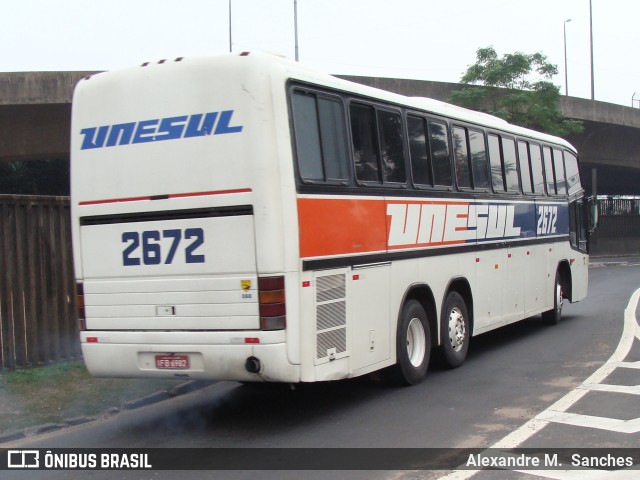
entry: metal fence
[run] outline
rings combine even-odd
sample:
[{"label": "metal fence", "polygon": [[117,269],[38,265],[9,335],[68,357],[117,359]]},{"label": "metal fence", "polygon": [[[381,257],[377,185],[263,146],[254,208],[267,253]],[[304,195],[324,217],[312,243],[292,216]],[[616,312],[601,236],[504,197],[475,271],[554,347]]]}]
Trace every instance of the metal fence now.
[{"label": "metal fence", "polygon": [[69,201],[67,197],[24,196],[0,195],[0,369],[40,365],[80,356],[75,309],[75,283],[73,269],[70,226]]},{"label": "metal fence", "polygon": [[598,205],[598,225],[597,234],[599,238],[636,238],[640,237],[640,197],[598,197],[597,201]]}]

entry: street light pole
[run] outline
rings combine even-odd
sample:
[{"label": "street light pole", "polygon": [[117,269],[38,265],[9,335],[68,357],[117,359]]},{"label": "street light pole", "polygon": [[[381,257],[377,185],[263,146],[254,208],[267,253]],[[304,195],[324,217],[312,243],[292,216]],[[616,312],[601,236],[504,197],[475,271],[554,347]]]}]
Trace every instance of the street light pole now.
[{"label": "street light pole", "polygon": [[297,18],[298,20],[297,9],[297,0],[294,0],[294,24],[295,46],[295,59],[296,63],[299,59],[298,37],[298,23]]},{"label": "street light pole", "polygon": [[232,9],[231,0],[229,0],[228,4],[229,18],[229,29],[228,27],[229,33],[229,52],[232,53]]},{"label": "street light pole", "polygon": [[593,30],[592,7],[592,0],[589,0],[589,4],[590,26],[590,50],[591,72],[591,100],[595,100],[594,89],[594,64],[593,41]]},{"label": "street light pole", "polygon": [[564,33],[564,55],[565,77],[565,96],[568,96],[568,78],[567,57],[567,45],[566,28],[566,24],[572,20],[570,19],[566,19],[568,20],[565,20],[563,25]]}]

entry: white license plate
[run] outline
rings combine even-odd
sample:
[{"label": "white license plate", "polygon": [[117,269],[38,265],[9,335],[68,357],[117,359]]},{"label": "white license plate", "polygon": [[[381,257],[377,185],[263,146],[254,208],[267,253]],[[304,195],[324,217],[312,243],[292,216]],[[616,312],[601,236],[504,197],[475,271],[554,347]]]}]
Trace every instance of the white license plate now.
[{"label": "white license plate", "polygon": [[156,369],[186,369],[190,368],[190,363],[188,355],[156,355],[155,358]]}]

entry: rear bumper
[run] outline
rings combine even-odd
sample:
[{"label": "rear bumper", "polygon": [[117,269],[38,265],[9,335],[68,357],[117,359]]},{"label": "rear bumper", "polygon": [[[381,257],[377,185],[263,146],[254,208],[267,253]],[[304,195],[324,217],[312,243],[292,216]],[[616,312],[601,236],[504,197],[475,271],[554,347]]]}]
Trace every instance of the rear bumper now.
[{"label": "rear bumper", "polygon": [[[103,377],[154,378],[184,378],[247,381],[264,381],[296,383],[300,381],[300,366],[290,363],[284,338],[284,332],[125,332],[89,331],[81,333],[81,344],[84,360],[88,370],[94,376]],[[155,360],[156,355],[172,355],[189,356],[189,369],[160,369],[156,367]],[[257,358],[260,363],[260,372],[251,374],[245,367],[249,357]],[[282,341],[277,341],[278,337],[282,337]]]}]

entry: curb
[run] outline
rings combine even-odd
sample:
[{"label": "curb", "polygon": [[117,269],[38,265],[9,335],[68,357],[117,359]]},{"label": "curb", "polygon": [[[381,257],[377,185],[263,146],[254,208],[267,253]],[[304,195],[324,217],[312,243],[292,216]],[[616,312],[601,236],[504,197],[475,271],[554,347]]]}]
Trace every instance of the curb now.
[{"label": "curb", "polygon": [[212,380],[192,380],[166,390],[156,392],[141,398],[124,402],[118,407],[113,407],[95,416],[84,416],[65,419],[60,423],[49,423],[8,432],[4,434],[0,435],[0,444],[63,429],[68,427],[80,425],[101,419],[117,415],[122,411],[128,411],[133,410],[154,404],[208,387],[217,382]]},{"label": "curb", "polygon": [[602,256],[590,256],[589,263],[589,268],[598,268],[612,266],[635,266],[640,264],[640,256],[636,255],[617,255],[619,256],[611,255],[604,255]]}]

